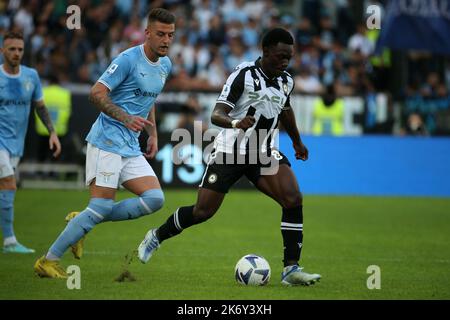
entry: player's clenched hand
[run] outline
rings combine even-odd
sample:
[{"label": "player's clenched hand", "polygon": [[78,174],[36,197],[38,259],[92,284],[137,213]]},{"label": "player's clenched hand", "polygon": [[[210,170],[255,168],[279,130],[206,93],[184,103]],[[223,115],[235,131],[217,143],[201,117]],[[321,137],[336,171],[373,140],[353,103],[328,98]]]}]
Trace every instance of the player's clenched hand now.
[{"label": "player's clenched hand", "polygon": [[157,140],[155,137],[151,136],[150,135],[147,141],[146,153],[143,155],[148,159],[153,159],[156,154],[158,151],[158,147]]},{"label": "player's clenched hand", "polygon": [[58,137],[55,132],[53,132],[50,134],[49,141],[49,146],[50,150],[54,150],[53,155],[55,158],[58,157],[61,152],[61,144]]},{"label": "player's clenched hand", "polygon": [[153,126],[154,124],[150,121],[141,117],[137,116],[134,116],[130,115],[125,119],[124,123],[127,128],[136,132],[142,131],[144,128],[144,127],[148,125]]},{"label": "player's clenched hand", "polygon": [[253,126],[255,122],[255,118],[252,116],[247,116],[241,120],[236,124],[236,128],[243,129],[244,131]]},{"label": "player's clenched hand", "polygon": [[295,152],[295,156],[297,160],[300,159],[304,161],[308,159],[309,154],[308,150],[304,144],[300,141],[296,142],[294,142],[293,145]]}]

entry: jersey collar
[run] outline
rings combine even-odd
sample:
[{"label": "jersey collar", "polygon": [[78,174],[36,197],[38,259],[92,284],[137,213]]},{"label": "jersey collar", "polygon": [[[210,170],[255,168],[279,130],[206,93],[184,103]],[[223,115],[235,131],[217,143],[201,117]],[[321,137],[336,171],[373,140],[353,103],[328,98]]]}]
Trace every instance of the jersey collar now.
[{"label": "jersey collar", "polygon": [[16,74],[11,74],[7,72],[6,71],[4,68],[4,64],[1,64],[0,66],[0,70],[6,77],[13,78],[19,78],[21,75],[21,73],[22,69],[20,64],[19,66],[19,72]]},{"label": "jersey collar", "polygon": [[259,57],[255,62],[255,64],[258,69],[262,75],[266,80],[272,81],[276,81],[278,78],[279,77],[272,78],[272,79],[267,76],[264,72],[262,68],[261,59],[263,58]]},{"label": "jersey collar", "polygon": [[267,87],[273,87],[279,90],[281,90],[279,85],[278,82],[278,81],[280,77],[276,77],[272,79],[269,78],[264,72],[262,68],[261,61],[261,57],[259,57],[255,62],[255,66],[256,66],[258,70],[261,74],[265,81]]},{"label": "jersey collar", "polygon": [[140,46],[140,50],[143,56],[148,63],[153,66],[157,66],[160,65],[160,59],[161,61],[160,57],[157,62],[153,62],[149,59],[145,53],[144,46],[144,44],[141,44]]}]

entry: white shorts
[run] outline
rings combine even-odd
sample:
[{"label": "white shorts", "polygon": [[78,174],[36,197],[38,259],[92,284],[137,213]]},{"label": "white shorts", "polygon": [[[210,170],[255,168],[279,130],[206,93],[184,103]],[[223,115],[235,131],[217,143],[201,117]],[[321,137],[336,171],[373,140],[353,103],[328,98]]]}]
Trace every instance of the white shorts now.
[{"label": "white shorts", "polygon": [[150,165],[142,155],[140,156],[126,158],[114,153],[102,150],[88,143],[87,147],[86,162],[86,185],[90,185],[93,179],[96,179],[96,185],[101,187],[118,188],[119,185],[129,180],[146,176],[156,176]]},{"label": "white shorts", "polygon": [[2,149],[1,151],[0,149],[0,178],[3,178],[14,175],[15,170],[18,165],[20,158],[18,157],[11,157],[8,151]]}]

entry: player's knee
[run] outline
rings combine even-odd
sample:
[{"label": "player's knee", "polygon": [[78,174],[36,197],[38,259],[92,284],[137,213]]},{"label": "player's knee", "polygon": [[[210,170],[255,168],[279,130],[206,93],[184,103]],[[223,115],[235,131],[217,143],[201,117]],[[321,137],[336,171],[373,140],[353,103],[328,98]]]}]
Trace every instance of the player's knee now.
[{"label": "player's knee", "polygon": [[283,194],[280,203],[281,201],[282,206],[287,209],[296,207],[302,205],[302,200],[303,198],[301,192],[297,191],[290,191]]},{"label": "player's knee", "polygon": [[140,198],[143,203],[143,205],[146,210],[146,214],[149,214],[157,211],[163,207],[164,203],[165,200],[164,195],[161,189],[150,189],[141,194]]},{"label": "player's knee", "polygon": [[70,219],[69,225],[73,224],[81,227],[85,232],[89,232],[95,225],[101,222],[106,218],[110,216],[114,205],[114,200],[110,199],[102,198],[92,198],[89,203],[86,210],[71,220]]},{"label": "player's knee", "polygon": [[195,223],[200,223],[205,221],[209,219],[215,214],[215,210],[211,210],[210,208],[202,207],[196,207],[198,206],[194,207],[193,215],[194,217]]},{"label": "player's knee", "polygon": [[14,176],[7,176],[9,177],[0,178],[0,191],[4,190],[8,190],[15,191],[17,190],[16,182]]}]

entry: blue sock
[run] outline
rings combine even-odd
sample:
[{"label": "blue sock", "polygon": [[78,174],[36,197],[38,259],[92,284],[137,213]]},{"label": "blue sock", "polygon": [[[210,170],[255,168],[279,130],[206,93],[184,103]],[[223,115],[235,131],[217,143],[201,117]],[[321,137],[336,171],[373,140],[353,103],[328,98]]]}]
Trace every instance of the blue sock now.
[{"label": "blue sock", "polygon": [[163,206],[164,202],[164,195],[161,189],[150,189],[141,194],[140,197],[127,199],[119,202],[115,203],[113,207],[112,212],[104,221],[118,221],[135,219],[140,217],[157,211]]},{"label": "blue sock", "polygon": [[0,190],[0,220],[3,234],[3,238],[7,238],[14,237],[13,223],[14,217],[14,201],[16,190]]},{"label": "blue sock", "polygon": [[49,252],[55,256],[60,258],[68,248],[70,246],[78,241],[86,234],[97,224],[110,215],[114,202],[112,199],[92,198],[89,203],[87,208],[68,223],[66,227],[53,244],[49,250]]}]

